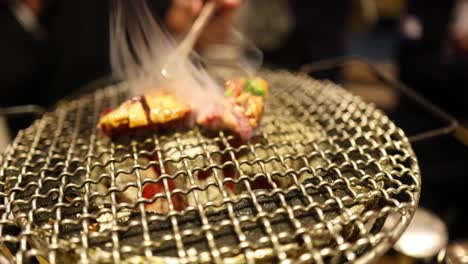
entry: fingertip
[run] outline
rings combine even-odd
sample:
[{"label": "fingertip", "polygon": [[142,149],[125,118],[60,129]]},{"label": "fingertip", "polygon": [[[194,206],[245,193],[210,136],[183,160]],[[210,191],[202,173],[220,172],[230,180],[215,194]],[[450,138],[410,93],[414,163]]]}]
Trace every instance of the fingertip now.
[{"label": "fingertip", "polygon": [[200,13],[203,6],[203,1],[201,0],[194,0],[192,1],[191,10],[193,14],[197,14]]},{"label": "fingertip", "polygon": [[218,0],[218,4],[224,7],[231,8],[240,6],[242,4],[242,0]]}]

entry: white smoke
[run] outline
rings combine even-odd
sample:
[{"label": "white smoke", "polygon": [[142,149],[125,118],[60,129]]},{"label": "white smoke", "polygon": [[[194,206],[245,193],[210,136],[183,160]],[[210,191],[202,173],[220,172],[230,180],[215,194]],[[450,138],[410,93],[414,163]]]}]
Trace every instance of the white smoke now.
[{"label": "white smoke", "polygon": [[[110,27],[110,57],[112,70],[114,77],[128,82],[131,86],[131,96],[141,96],[147,89],[162,89],[170,91],[197,111],[218,111],[222,107],[223,89],[202,67],[198,67],[188,58],[176,53],[177,42],[157,22],[145,0],[111,0]],[[170,69],[170,78],[165,77],[162,73],[162,69]]]}]

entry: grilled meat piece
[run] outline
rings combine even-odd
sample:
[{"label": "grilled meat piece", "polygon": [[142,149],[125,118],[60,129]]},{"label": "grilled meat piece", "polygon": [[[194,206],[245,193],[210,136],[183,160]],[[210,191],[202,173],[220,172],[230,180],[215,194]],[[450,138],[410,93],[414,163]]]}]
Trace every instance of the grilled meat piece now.
[{"label": "grilled meat piece", "polygon": [[[174,95],[163,91],[151,91],[140,97],[130,100],[123,103],[116,109],[104,112],[99,122],[98,126],[106,135],[111,136],[118,134],[127,133],[137,129],[156,128],[171,128],[181,125],[185,126],[192,115],[192,109],[186,104],[177,99]],[[209,113],[198,116],[198,124],[210,130],[216,131],[223,129],[230,131],[239,136],[244,141],[249,139],[259,125],[263,112],[265,102],[268,92],[268,85],[265,80],[258,78],[248,80],[242,79],[228,81],[225,87],[224,106],[222,110],[218,112]]]},{"label": "grilled meat piece", "polygon": [[193,111],[185,104],[180,101],[173,95],[169,93],[157,91],[148,93],[143,96],[144,100],[144,105],[147,109],[149,117],[149,123],[157,126],[166,124],[183,119]]},{"label": "grilled meat piece", "polygon": [[218,113],[212,113],[199,117],[197,121],[198,124],[210,130],[218,130],[225,129],[237,135],[244,141],[248,140],[253,134],[260,123],[264,108],[265,100],[268,94],[268,85],[265,80],[258,78],[248,80],[243,79],[227,81],[225,88],[225,98],[223,111]]},{"label": "grilled meat piece", "polygon": [[162,91],[155,91],[147,93],[141,97],[132,99],[123,103],[117,108],[113,110],[104,112],[99,122],[98,126],[106,135],[111,136],[116,134],[125,133],[137,129],[169,127],[179,122],[183,123],[189,118],[192,111],[189,106],[181,102],[172,94]]},{"label": "grilled meat piece", "polygon": [[141,127],[145,127],[149,124],[147,119],[146,114],[141,101],[138,97],[121,104],[117,109],[113,110],[105,110],[99,122],[99,126],[102,131],[109,136],[116,132],[120,131],[124,131],[129,129]]}]

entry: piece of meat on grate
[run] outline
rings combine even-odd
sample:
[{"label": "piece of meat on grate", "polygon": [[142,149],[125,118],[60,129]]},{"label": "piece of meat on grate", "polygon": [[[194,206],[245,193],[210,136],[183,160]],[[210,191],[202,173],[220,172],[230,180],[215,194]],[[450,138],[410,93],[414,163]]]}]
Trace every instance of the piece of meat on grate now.
[{"label": "piece of meat on grate", "polygon": [[204,113],[197,116],[197,123],[207,129],[216,131],[224,129],[233,133],[245,141],[251,137],[260,124],[264,108],[265,100],[268,94],[268,85],[266,81],[260,78],[252,79],[240,79],[227,81],[225,85],[225,95],[223,101],[223,107],[215,112],[210,112],[198,111],[201,109],[191,109],[189,105],[181,101],[174,95],[167,91],[161,90],[150,90],[140,97],[126,101],[114,110],[105,110],[99,122],[98,126],[105,135],[112,136],[131,132],[138,129],[142,129],[173,128],[189,126],[193,115],[197,112]]},{"label": "piece of meat on grate", "polygon": [[123,102],[120,106],[113,110],[105,110],[100,118],[98,126],[105,135],[112,136],[127,133],[137,129],[145,129],[170,128],[174,126],[184,125],[186,121],[189,121],[192,111],[190,107],[179,100],[173,95],[167,92],[158,90],[149,92],[140,97]]},{"label": "piece of meat on grate", "polygon": [[260,124],[264,108],[265,100],[268,94],[268,85],[266,81],[260,78],[246,80],[246,79],[231,80],[226,83],[225,88],[224,110],[220,112],[206,114],[198,117],[197,122],[200,125],[210,130],[218,130],[225,129],[237,135],[244,141],[249,139],[254,133]]}]

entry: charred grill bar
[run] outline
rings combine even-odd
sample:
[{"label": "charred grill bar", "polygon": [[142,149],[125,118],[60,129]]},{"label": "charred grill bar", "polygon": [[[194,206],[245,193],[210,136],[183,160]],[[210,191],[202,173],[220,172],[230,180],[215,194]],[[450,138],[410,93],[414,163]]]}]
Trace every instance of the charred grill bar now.
[{"label": "charred grill bar", "polygon": [[[230,135],[222,132],[212,136],[197,128],[175,133],[149,134],[113,141],[99,135],[96,125],[104,108],[115,107],[125,99],[128,88],[124,83],[106,88],[77,100],[66,102],[19,134],[1,159],[0,176],[0,241],[4,259],[13,259],[19,263],[41,258],[53,263],[68,261],[97,262],[119,262],[140,261],[144,258],[154,261],[176,259],[184,263],[229,261],[240,264],[254,259],[267,261],[293,259],[305,262],[371,260],[384,252],[404,230],[417,206],[420,189],[420,177],[416,159],[404,134],[384,114],[333,84],[320,82],[283,72],[263,72],[271,87],[271,95],[267,102],[264,119],[258,134],[245,144],[238,145]],[[167,208],[165,215],[148,211],[146,206],[162,200]],[[144,188],[152,184],[160,184],[163,192],[153,192],[150,199],[144,195]],[[177,208],[177,199],[182,199],[187,203],[183,211]],[[151,169],[160,173],[158,177],[147,176]],[[389,215],[397,215],[397,221],[387,221]],[[172,187],[171,182],[183,182]]]}]

